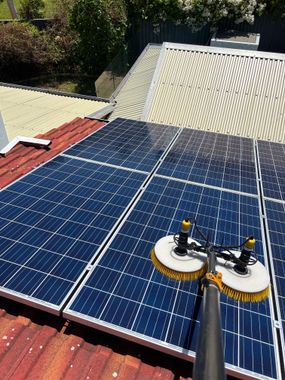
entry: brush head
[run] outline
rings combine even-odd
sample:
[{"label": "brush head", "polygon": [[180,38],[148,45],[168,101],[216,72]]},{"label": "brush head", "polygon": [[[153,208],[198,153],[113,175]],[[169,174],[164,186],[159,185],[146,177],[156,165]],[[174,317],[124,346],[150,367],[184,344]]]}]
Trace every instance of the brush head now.
[{"label": "brush head", "polygon": [[[174,241],[174,236],[170,235],[162,238],[157,242],[151,252],[151,260],[158,271],[170,278],[181,281],[192,281],[199,278],[205,274],[207,267],[206,263],[207,261],[207,255],[199,252],[191,251],[184,256],[179,255],[175,253],[175,249],[177,246]],[[188,244],[195,242],[198,246],[199,243],[188,237]]]},{"label": "brush head", "polygon": [[[253,265],[247,266],[247,274],[239,274],[234,269],[235,263],[218,258],[217,261],[216,270],[222,273],[222,292],[230,297],[243,302],[258,302],[264,300],[269,296],[270,286],[270,279],[267,271],[263,264],[258,261]],[[240,257],[240,252],[235,251],[231,251],[236,257]]]}]

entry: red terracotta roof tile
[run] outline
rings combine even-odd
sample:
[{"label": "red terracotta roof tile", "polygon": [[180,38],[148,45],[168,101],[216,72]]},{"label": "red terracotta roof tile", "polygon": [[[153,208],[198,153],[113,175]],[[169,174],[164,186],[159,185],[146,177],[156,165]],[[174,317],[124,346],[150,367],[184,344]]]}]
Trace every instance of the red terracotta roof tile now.
[{"label": "red terracotta roof tile", "polygon": [[137,377],[137,380],[144,380],[152,377],[154,373],[154,368],[151,366],[144,363],[142,363],[140,368],[140,372]]},{"label": "red terracotta roof tile", "polygon": [[5,157],[0,157],[0,188],[3,188],[31,170],[49,160],[63,151],[73,144],[83,139],[93,132],[105,125],[105,123],[94,120],[76,118],[72,121],[64,124],[58,128],[55,128],[46,133],[36,136],[45,139],[50,139],[52,142],[48,149],[41,149],[29,146],[24,146],[23,144],[19,144]]},{"label": "red terracotta roof tile", "polygon": [[122,380],[171,380],[175,377],[172,372],[166,369],[158,367],[153,367],[142,362],[138,359],[129,355],[122,355],[114,352],[109,348],[100,345],[96,346],[86,342],[80,337],[59,332],[53,327],[38,325],[23,317],[14,317],[1,310],[0,315],[0,379],[20,380],[47,379],[55,380],[59,379],[70,380],[78,379],[107,380],[113,379]]},{"label": "red terracotta roof tile", "polygon": [[[65,376],[65,380],[74,380],[75,375],[76,373],[80,373],[82,378],[86,379],[89,374],[90,376],[90,369],[92,365],[96,368],[101,369],[99,368],[103,369],[105,365],[108,358],[103,358],[98,355],[93,354],[87,355],[85,349],[81,349],[77,351],[77,352],[72,363],[66,372]],[[93,348],[93,351],[97,351],[95,350],[99,348],[98,346]],[[111,351],[110,349],[110,353],[111,355]]]},{"label": "red terracotta roof tile", "polygon": [[121,366],[118,378],[116,379],[118,380],[122,380],[126,379],[133,380],[137,379],[137,377],[140,367],[141,363],[139,359],[127,355],[125,358],[125,359]]},{"label": "red terracotta roof tile", "polygon": [[103,380],[107,380],[113,377],[113,378],[117,378],[120,371],[121,365],[123,364],[124,358],[122,355],[116,353],[112,353],[112,355],[110,356],[108,361],[104,369],[100,374],[98,371],[98,378],[100,378]]},{"label": "red terracotta roof tile", "polygon": [[9,169],[8,171],[7,166],[6,168],[4,164],[3,166],[5,167],[1,168],[0,169],[0,177],[3,176],[9,172]]},{"label": "red terracotta roof tile", "polygon": [[42,354],[50,341],[54,338],[57,333],[55,329],[45,326],[44,326],[38,333],[33,342],[33,346],[31,352],[29,347],[29,353],[25,355],[21,358],[21,362],[15,368],[13,373],[13,377],[18,380],[24,380],[28,378],[31,372],[31,370],[36,364],[39,358]]},{"label": "red terracotta roof tile", "polygon": [[25,174],[25,172],[17,171],[13,173],[12,172],[8,172],[8,173],[0,177],[0,188],[4,188],[5,187],[11,183],[13,182],[24,174]]},{"label": "red terracotta roof tile", "polygon": [[15,160],[20,158],[22,154],[16,153],[12,156],[10,156],[6,157],[6,160],[1,160],[0,158],[0,167],[4,167],[4,168],[8,166],[9,164],[14,162]]}]

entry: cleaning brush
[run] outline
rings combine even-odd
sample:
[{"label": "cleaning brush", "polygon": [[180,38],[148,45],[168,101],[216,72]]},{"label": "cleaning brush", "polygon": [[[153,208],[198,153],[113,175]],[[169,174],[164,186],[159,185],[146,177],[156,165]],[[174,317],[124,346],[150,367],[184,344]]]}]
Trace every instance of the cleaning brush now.
[{"label": "cleaning brush", "polygon": [[[216,270],[222,274],[222,286],[221,291],[230,297],[243,302],[258,302],[268,298],[270,291],[270,281],[268,273],[264,265],[253,256],[253,248],[256,240],[252,237],[248,237],[243,244],[241,252],[239,251],[222,252],[221,249],[217,250],[217,259]],[[155,245],[151,252],[151,259],[154,265],[159,272],[168,277],[180,281],[192,281],[203,277],[208,270],[207,261],[207,255],[203,246],[193,239],[189,237],[190,223],[188,219],[184,219],[182,223],[180,231],[178,235],[172,235],[161,238]],[[213,246],[213,249],[222,248]],[[202,235],[197,226],[198,232]]]},{"label": "cleaning brush", "polygon": [[190,226],[189,220],[185,219],[182,223],[181,230],[179,234],[179,238],[177,239],[172,235],[161,238],[155,245],[151,252],[151,260],[158,271],[170,278],[180,281],[192,281],[200,278],[207,272],[207,255],[193,250],[188,251],[189,244],[195,244],[197,247],[199,243],[188,237]]},{"label": "cleaning brush", "polygon": [[[259,302],[269,297],[270,291],[270,280],[268,272],[262,263],[256,260],[253,265],[246,266],[244,262],[239,259],[243,258],[244,248],[241,253],[238,251],[231,251],[231,255],[240,260],[239,265],[232,261],[225,261],[221,258],[217,258],[216,270],[222,274],[222,292],[231,298],[244,302]],[[239,269],[244,268],[243,271]],[[245,249],[247,249],[246,244]]]}]

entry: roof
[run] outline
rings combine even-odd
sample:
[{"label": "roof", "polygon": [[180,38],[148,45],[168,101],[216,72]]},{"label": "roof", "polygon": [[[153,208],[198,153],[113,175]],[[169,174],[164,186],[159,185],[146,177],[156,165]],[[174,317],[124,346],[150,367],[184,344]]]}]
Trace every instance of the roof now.
[{"label": "roof", "polygon": [[122,355],[105,346],[90,344],[79,336],[66,333],[63,327],[67,324],[63,320],[60,326],[62,330],[58,331],[55,327],[35,323],[25,316],[15,316],[0,309],[0,329],[1,337],[0,354],[1,360],[0,373],[1,379],[55,379],[90,379],[145,380],[171,380],[175,377],[171,371],[157,366],[153,367],[130,355]]},{"label": "roof", "polygon": [[68,96],[35,90],[32,88],[20,88],[12,86],[0,84],[0,108],[6,128],[9,139],[10,140],[18,135],[22,135],[31,137],[40,133],[44,133],[53,128],[57,127],[63,123],[71,121],[76,117],[84,117],[99,110],[110,104],[106,101],[92,99],[80,98],[73,96]]},{"label": "roof", "polygon": [[119,86],[113,94],[112,97],[117,103],[115,109],[110,118],[112,120],[118,117],[130,118],[131,119],[140,120],[142,115],[143,109],[156,66],[161,48],[161,45],[152,45],[148,44]]},{"label": "roof", "polygon": [[102,127],[105,123],[94,120],[75,118],[72,122],[66,123],[43,134],[37,135],[38,138],[51,139],[52,143],[46,150],[20,144],[13,148],[11,152],[5,157],[0,157],[0,189],[11,183],[18,178],[32,170],[35,167],[47,161],[69,147],[71,145],[81,140],[96,130]]},{"label": "roof", "polygon": [[192,128],[279,142],[285,143],[285,111],[285,55],[252,51],[170,43],[164,43],[160,55],[148,94],[142,119],[151,122],[174,125]]}]

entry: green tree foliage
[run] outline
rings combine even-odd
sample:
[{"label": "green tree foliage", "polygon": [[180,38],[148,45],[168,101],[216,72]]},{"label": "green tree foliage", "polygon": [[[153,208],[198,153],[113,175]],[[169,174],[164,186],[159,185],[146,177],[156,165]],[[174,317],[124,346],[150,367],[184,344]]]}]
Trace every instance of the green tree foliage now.
[{"label": "green tree foliage", "polygon": [[50,6],[52,10],[53,17],[57,19],[59,18],[63,18],[66,20],[68,20],[71,10],[75,2],[75,0],[60,0],[62,1],[54,0],[49,0]]},{"label": "green tree foliage", "polygon": [[53,63],[53,59],[45,40],[38,32],[36,28],[29,25],[16,22],[0,25],[0,74],[1,80],[9,80],[18,79],[21,77],[27,77],[32,74],[34,75],[42,70],[48,71]]},{"label": "green tree foliage", "polygon": [[75,0],[74,5],[71,11],[70,23],[72,27],[79,35],[79,40],[78,47],[81,61],[81,65],[85,73],[94,75],[100,73],[108,64],[120,49],[124,48],[124,41],[127,24],[126,12],[124,2],[119,0]]},{"label": "green tree foliage", "polygon": [[19,11],[20,17],[26,20],[30,20],[35,18],[39,18],[43,16],[43,12],[45,5],[44,1],[42,0],[20,0],[20,4]]},{"label": "green tree foliage", "polygon": [[0,80],[9,81],[24,79],[44,74],[56,73],[75,72],[78,70],[76,63],[75,55],[77,36],[74,32],[70,31],[68,26],[64,24],[64,20],[61,19],[59,23],[55,21],[54,25],[45,31],[41,32],[35,27],[29,24],[16,22],[0,25]]},{"label": "green tree foliage", "polygon": [[155,22],[167,20],[181,21],[184,17],[184,13],[182,12],[177,0],[126,0],[128,7],[128,12],[129,16],[138,19],[144,20],[148,19]]},{"label": "green tree foliage", "polygon": [[79,71],[77,52],[77,48],[79,40],[79,36],[77,32],[71,29],[69,22],[69,16],[75,0],[62,0],[59,2],[54,0],[53,9],[53,23],[44,33],[47,43],[57,63],[57,71],[64,73],[73,73]]}]

